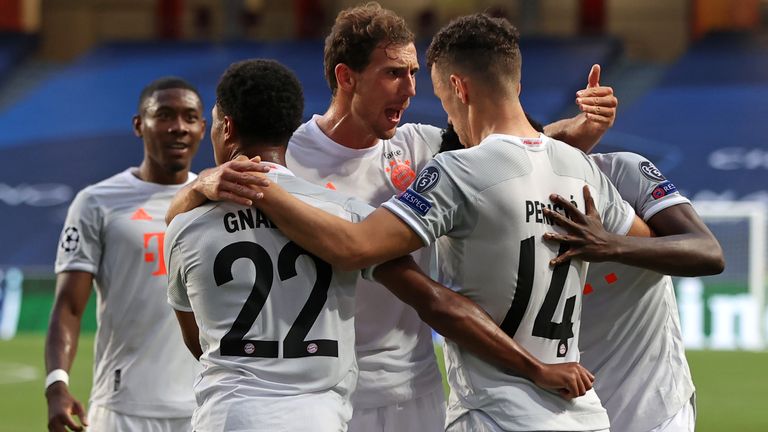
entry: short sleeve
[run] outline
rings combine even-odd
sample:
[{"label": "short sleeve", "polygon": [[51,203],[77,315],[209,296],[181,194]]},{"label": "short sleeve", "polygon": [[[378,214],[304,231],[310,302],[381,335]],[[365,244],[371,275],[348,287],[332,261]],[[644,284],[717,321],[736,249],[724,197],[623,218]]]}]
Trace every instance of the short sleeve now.
[{"label": "short sleeve", "polygon": [[439,155],[422,170],[409,188],[381,205],[392,212],[406,223],[415,232],[420,236],[425,246],[432,244],[440,237],[453,231],[462,224],[465,214],[462,210],[467,207],[466,198],[469,194],[465,191],[461,190],[451,176],[453,159],[449,152]]},{"label": "short sleeve", "polygon": [[167,293],[168,303],[176,310],[187,312],[192,312],[192,310],[187,291],[183,269],[183,260],[182,253],[176,241],[177,234],[174,228],[175,224],[172,222],[166,233],[164,249],[166,262],[168,267],[168,282]]},{"label": "short sleeve", "polygon": [[662,173],[654,164],[644,157],[638,154],[626,152],[613,153],[593,155],[593,159],[614,184],[623,198],[629,202],[640,216],[646,221],[662,210],[678,204],[690,203],[690,201],[679,193],[675,185],[665,177]]},{"label": "short sleeve", "polygon": [[77,194],[70,206],[58,243],[55,266],[55,273],[66,271],[83,271],[96,274],[98,270],[103,250],[101,235],[104,219],[103,215],[104,209],[100,207],[95,197],[86,189]]},{"label": "short sleeve", "polygon": [[596,204],[604,226],[607,231],[621,235],[625,235],[630,229],[634,220],[635,213],[631,205],[623,199],[616,188],[607,177],[602,172],[598,171],[599,177],[599,194],[595,195],[595,190],[591,190],[593,197],[598,196]]}]

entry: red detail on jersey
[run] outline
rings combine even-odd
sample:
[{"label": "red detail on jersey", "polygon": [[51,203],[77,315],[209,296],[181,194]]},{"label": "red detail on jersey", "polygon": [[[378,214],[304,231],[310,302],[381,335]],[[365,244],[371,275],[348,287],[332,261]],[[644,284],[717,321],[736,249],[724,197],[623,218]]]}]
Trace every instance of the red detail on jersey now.
[{"label": "red detail on jersey", "polygon": [[328,189],[332,190],[336,190],[336,189],[335,185],[331,182],[329,182],[324,186]]},{"label": "red detail on jersey", "polygon": [[410,166],[404,163],[399,163],[394,166],[390,175],[392,182],[395,187],[401,191],[405,191],[411,183],[415,180],[416,174]]},{"label": "red detail on jersey", "polygon": [[[145,262],[158,262],[158,268],[151,274],[154,276],[161,276],[167,274],[166,264],[164,260],[164,232],[156,232],[152,233],[144,233],[144,246],[145,252],[144,256]],[[155,251],[150,251],[150,245],[154,238],[156,246]]]},{"label": "red detail on jersey", "polygon": [[584,285],[583,294],[586,295],[587,295],[593,292],[593,287],[591,286],[592,285],[588,283]]},{"label": "red detail on jersey", "polygon": [[131,217],[132,220],[152,220],[152,218],[143,208],[139,208],[139,209],[135,211]]},{"label": "red detail on jersey", "polygon": [[617,277],[615,273],[610,273],[604,277],[605,281],[609,284],[612,284],[616,282],[618,278]]},{"label": "red detail on jersey", "polygon": [[533,146],[537,146],[542,144],[542,140],[540,139],[533,139],[530,138],[526,139],[522,139],[522,143],[525,145]]}]

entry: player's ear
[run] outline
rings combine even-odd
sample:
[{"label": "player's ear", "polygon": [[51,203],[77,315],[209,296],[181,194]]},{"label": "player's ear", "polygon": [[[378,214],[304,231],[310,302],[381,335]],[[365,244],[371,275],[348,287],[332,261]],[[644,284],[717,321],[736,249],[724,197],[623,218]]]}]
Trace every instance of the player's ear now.
[{"label": "player's ear", "polygon": [[353,92],[356,84],[356,78],[353,71],[346,64],[340,63],[336,65],[334,71],[338,87],[338,88],[343,89],[348,92]]},{"label": "player's ear", "polygon": [[140,139],[143,135],[142,134],[142,120],[141,116],[138,114],[133,116],[132,121],[132,126],[135,136],[139,137]]},{"label": "player's ear", "polygon": [[461,100],[462,104],[466,104],[469,102],[468,85],[465,79],[455,74],[451,74],[449,79],[455,95]]},{"label": "player's ear", "polygon": [[224,116],[223,123],[223,129],[222,131],[225,142],[229,142],[237,138],[237,133],[236,126],[231,116]]}]

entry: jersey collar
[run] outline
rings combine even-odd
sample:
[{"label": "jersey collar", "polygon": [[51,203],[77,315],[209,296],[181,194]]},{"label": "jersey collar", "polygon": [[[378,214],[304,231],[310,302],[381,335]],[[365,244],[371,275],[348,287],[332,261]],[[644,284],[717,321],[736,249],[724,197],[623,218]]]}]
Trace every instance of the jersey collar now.
[{"label": "jersey collar", "polygon": [[287,168],[281,165],[271,162],[262,161],[261,163],[270,167],[270,173],[274,173],[272,172],[293,176],[295,176],[295,174]]}]

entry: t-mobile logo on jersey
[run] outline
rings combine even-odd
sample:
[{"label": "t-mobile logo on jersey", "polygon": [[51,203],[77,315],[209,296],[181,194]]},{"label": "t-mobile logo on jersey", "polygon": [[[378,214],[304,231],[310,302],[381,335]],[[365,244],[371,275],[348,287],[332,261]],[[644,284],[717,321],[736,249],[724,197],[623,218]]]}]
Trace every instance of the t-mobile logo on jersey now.
[{"label": "t-mobile logo on jersey", "polygon": [[156,269],[152,274],[154,276],[163,276],[167,274],[166,265],[164,259],[164,232],[156,232],[152,233],[144,233],[144,261],[149,263],[157,261],[158,265]]}]

